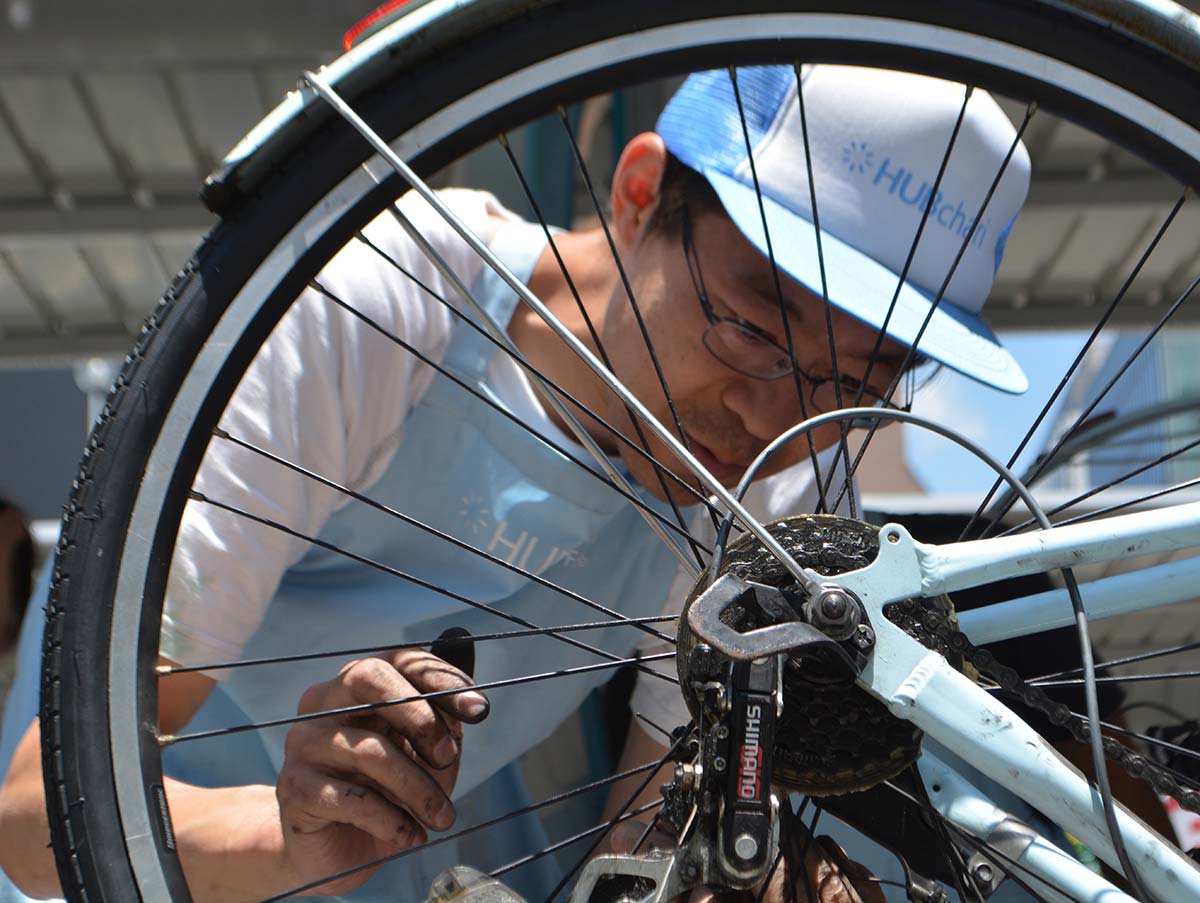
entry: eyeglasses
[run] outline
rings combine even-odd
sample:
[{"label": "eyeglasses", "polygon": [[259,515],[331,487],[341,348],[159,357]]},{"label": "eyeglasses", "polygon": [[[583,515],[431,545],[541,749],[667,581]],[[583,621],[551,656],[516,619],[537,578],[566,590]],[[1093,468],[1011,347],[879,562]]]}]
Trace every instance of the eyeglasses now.
[{"label": "eyeglasses", "polygon": [[799,368],[788,351],[755,325],[739,319],[716,315],[707,295],[697,253],[691,238],[690,217],[685,207],[682,215],[681,234],[683,253],[699,303],[709,324],[702,338],[703,343],[710,353],[725,365],[751,378],[770,381],[797,374],[808,384],[810,413],[824,413],[852,406],[877,407],[910,411],[914,386],[913,372],[925,360],[924,356],[915,356],[890,401],[881,394],[854,377],[843,375],[838,379],[812,377]]}]

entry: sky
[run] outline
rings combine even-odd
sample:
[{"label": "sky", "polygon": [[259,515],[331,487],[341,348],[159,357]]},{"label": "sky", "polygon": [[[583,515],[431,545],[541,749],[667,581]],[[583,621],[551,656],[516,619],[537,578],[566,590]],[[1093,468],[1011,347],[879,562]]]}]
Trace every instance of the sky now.
[{"label": "sky", "polygon": [[[953,426],[1006,463],[1028,428],[1056,388],[1061,377],[1088,336],[1085,331],[1064,332],[1019,332],[1000,334],[1001,341],[1023,367],[1031,386],[1024,395],[1014,396],[1003,393],[945,369],[917,394],[914,412]],[[915,478],[932,493],[968,493],[988,488],[995,479],[995,472],[968,452],[936,434],[906,425],[906,461]],[[1062,405],[1061,397],[1018,462],[1017,475],[1045,448]]]}]

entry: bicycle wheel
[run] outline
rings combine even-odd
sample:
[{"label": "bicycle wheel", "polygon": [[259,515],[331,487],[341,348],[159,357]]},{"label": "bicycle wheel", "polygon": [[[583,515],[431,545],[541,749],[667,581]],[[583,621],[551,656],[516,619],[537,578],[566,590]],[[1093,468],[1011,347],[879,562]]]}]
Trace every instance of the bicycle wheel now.
[{"label": "bicycle wheel", "polygon": [[[163,746],[156,717],[160,676],[155,667],[173,549],[186,506],[216,503],[195,480],[208,449],[234,441],[261,461],[263,449],[219,426],[224,410],[257,353],[308,286],[357,328],[379,331],[321,278],[323,267],[349,242],[367,256],[384,254],[367,226],[407,187],[346,122],[308,92],[282,107],[274,123],[298,112],[269,142],[259,132],[246,146],[266,146],[238,158],[207,190],[224,215],[143,329],[91,438],[67,511],[48,616],[42,717],[44,768],[59,873],[69,896],[79,899],[190,899],[163,790]],[[841,63],[908,70],[974,85],[1094,130],[1158,169],[1180,193],[1200,182],[1198,43],[1191,19],[1170,19],[1138,6],[1097,3],[977,2],[954,7],[918,1],[899,11],[870,3],[742,3],[733,16],[723,3],[700,2],[683,9],[620,2],[431,3],[379,33],[328,72],[327,79],[420,176],[429,177],[471,149],[555,109],[607,91],[696,70],[767,63]],[[606,673],[654,624],[617,616],[621,638],[598,652],[591,632],[571,646],[560,636],[543,637],[525,654],[529,675],[561,680]],[[535,551],[527,536],[500,534],[506,553],[466,548],[463,541],[436,537],[468,575],[484,561],[579,606],[578,591],[538,580],[537,557],[555,565],[557,550]],[[656,496],[696,502],[691,473],[674,478],[645,463],[646,455],[678,467],[662,436],[673,431],[670,421],[641,435],[631,425],[622,441]],[[682,558],[706,561],[708,552],[690,522],[645,495],[611,490],[633,512],[622,530],[646,517]],[[562,605],[537,622],[521,615],[520,638],[493,643],[532,643],[536,631],[578,620]],[[314,530],[241,511],[265,536],[320,539]],[[346,486],[295,461],[275,460],[277,466],[345,497]],[[472,511],[472,498],[458,486],[441,486],[442,499],[426,509]],[[677,563],[672,556],[641,578],[665,590]],[[562,443],[540,453],[547,467],[574,467]],[[425,516],[385,502],[364,502],[385,518]],[[471,411],[499,418],[494,402],[463,396]],[[836,468],[812,453],[816,484],[827,482]],[[170,744],[213,742],[198,731],[169,738]],[[636,376],[642,387],[657,384],[653,370]],[[282,721],[296,702],[277,699]],[[352,551],[317,543],[329,555]],[[589,655],[567,661],[567,647]],[[497,615],[495,633],[511,630]],[[483,866],[507,874],[503,862]],[[1149,251],[1130,268],[1141,271]]]}]

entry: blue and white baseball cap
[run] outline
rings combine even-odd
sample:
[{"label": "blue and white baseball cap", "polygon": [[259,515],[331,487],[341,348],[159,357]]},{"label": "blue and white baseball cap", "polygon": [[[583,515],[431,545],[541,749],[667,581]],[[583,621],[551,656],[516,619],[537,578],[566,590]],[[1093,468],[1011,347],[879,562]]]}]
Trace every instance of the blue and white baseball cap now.
[{"label": "blue and white baseball cap", "polygon": [[[805,109],[829,299],[834,305],[878,329],[882,326],[964,100],[964,85],[918,75],[856,67],[817,65],[803,68]],[[886,330],[891,337],[911,346],[976,219],[980,220],[919,343],[920,352],[977,380],[1013,394],[1026,391],[1029,384],[1021,368],[979,316],[999,266],[1006,239],[1028,192],[1030,165],[1027,150],[1018,145],[987,207],[982,203],[1017,134],[1011,121],[989,95],[976,89],[972,95],[913,260]],[[739,68],[737,78],[776,262],[782,270],[819,296],[822,289],[794,68],[772,67]],[[729,215],[753,246],[768,253],[743,130],[729,73],[719,70],[690,75],[664,109],[656,126],[668,149],[682,162],[706,176]]]}]

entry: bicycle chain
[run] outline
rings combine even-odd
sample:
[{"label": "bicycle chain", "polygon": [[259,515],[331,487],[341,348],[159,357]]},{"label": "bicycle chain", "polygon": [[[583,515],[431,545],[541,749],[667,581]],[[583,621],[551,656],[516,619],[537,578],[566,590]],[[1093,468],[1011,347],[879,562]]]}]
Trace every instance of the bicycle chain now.
[{"label": "bicycle chain", "polygon": [[[1055,725],[1067,729],[1078,742],[1089,743],[1090,724],[1087,718],[1071,711],[1065,704],[1056,702],[1043,690],[1024,681],[1014,669],[998,662],[992,652],[975,646],[961,631],[953,629],[946,615],[934,609],[924,608],[918,615],[927,629],[938,636],[952,652],[959,654],[977,670],[995,681],[1004,692],[1019,696],[1026,705],[1041,712]],[[1147,783],[1160,795],[1171,796],[1183,809],[1200,814],[1200,792],[1184,787],[1167,771],[1112,737],[1103,737],[1102,744],[1105,757],[1121,766],[1130,776]]]}]

